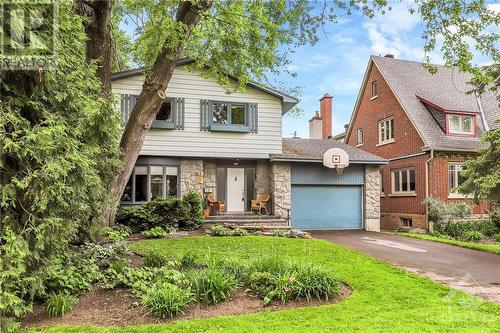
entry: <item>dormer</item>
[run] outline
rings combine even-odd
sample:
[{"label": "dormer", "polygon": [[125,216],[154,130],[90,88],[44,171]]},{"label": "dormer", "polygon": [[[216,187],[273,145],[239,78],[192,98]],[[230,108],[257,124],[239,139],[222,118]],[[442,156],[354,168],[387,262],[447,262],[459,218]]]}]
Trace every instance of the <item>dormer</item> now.
[{"label": "dormer", "polygon": [[477,132],[477,118],[480,114],[480,112],[456,110],[445,108],[420,96],[416,95],[416,96],[425,106],[447,136],[468,136],[475,137]]}]

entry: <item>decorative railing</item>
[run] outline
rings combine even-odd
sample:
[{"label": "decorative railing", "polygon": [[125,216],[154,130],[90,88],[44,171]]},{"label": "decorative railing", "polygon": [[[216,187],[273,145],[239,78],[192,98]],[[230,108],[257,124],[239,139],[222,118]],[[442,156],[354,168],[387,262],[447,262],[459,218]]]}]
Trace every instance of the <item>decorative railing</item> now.
[{"label": "decorative railing", "polygon": [[290,226],[290,210],[292,209],[284,207],[278,204],[273,200],[273,213],[275,212],[276,208],[277,207],[286,211],[287,213],[286,219],[287,223],[287,226]]}]

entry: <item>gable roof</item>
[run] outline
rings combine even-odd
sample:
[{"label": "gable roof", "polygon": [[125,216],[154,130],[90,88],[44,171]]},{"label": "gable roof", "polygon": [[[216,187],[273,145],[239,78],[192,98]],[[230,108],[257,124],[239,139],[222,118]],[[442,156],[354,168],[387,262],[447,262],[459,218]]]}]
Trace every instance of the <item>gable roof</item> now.
[{"label": "gable roof", "polygon": [[[282,114],[284,114],[299,102],[297,98],[284,93],[275,89],[259,84],[255,82],[249,82],[247,86],[258,90],[278,98],[282,101]],[[140,68],[131,69],[113,73],[111,76],[111,81],[122,79],[138,75],[144,74],[147,69],[146,67],[138,67]],[[181,66],[188,65],[194,63],[195,60],[184,58],[177,61],[177,66]],[[231,78],[236,81],[235,77],[231,75],[227,75]]]},{"label": "gable roof", "polygon": [[275,154],[271,155],[271,161],[318,162],[323,162],[323,155],[329,148],[341,148],[348,153],[350,163],[355,164],[376,164],[380,165],[389,163],[383,158],[333,139],[313,139],[291,138],[282,138],[282,154]]},{"label": "gable roof", "polygon": [[[386,57],[371,56],[352,116],[348,133],[352,131],[353,121],[358,110],[368,75],[371,70],[372,66],[376,66],[399,102],[425,144],[423,150],[432,149],[450,151],[475,151],[488,145],[481,143],[479,137],[466,137],[446,135],[442,128],[422,101],[424,100],[447,111],[460,113],[461,112],[480,113],[479,103],[481,103],[488,129],[496,128],[500,125],[494,121],[500,118],[500,109],[494,94],[488,91],[484,93],[478,98],[473,94],[467,94],[473,88],[466,83],[471,78],[470,74],[461,72],[456,68],[436,64],[437,74],[432,74],[424,67],[422,63]],[[479,114],[477,124],[479,128],[478,134],[485,130]]]}]

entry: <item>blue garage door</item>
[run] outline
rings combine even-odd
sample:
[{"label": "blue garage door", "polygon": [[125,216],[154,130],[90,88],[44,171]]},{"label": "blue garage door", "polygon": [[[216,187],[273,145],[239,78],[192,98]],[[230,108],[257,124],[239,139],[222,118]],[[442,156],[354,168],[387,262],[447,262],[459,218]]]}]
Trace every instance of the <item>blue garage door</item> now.
[{"label": "blue garage door", "polygon": [[322,229],[362,229],[362,186],[348,186],[292,185],[292,225],[294,228],[307,230]]}]

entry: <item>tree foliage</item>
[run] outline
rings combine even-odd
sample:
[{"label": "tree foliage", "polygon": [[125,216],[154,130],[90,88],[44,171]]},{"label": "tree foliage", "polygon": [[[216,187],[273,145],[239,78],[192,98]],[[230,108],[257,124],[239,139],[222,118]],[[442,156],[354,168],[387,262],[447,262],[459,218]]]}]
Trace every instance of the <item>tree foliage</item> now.
[{"label": "tree foliage", "polygon": [[78,234],[89,230],[108,205],[109,186],[120,165],[118,145],[119,135],[119,117],[112,107],[112,101],[101,98],[101,84],[96,78],[96,65],[86,65],[85,52],[85,36],[81,17],[75,14],[71,3],[61,2],[59,8],[59,56],[57,66],[50,70],[27,71],[4,70],[0,72],[1,114],[0,121],[1,153],[0,166],[2,191],[0,237],[0,316],[19,316],[29,309],[30,300],[44,294],[43,281],[53,262],[63,253],[67,251],[68,243],[75,240]]}]

